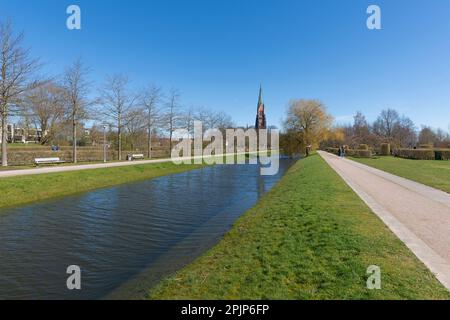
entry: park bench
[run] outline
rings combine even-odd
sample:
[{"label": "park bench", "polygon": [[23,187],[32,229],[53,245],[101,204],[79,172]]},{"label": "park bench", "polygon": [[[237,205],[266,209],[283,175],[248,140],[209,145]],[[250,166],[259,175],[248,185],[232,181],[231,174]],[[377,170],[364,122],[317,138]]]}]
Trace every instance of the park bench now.
[{"label": "park bench", "polygon": [[35,158],[34,161],[35,165],[48,164],[59,164],[64,163],[66,162],[59,159],[61,158],[57,157],[53,157],[55,158]]},{"label": "park bench", "polygon": [[140,160],[144,159],[144,154],[130,154],[127,156],[127,160],[130,161],[136,160]]}]

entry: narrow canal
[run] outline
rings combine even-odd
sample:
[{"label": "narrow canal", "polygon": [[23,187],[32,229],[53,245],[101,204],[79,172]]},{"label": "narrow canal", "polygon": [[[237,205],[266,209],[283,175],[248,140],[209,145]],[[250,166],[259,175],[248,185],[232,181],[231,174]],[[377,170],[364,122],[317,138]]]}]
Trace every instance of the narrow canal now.
[{"label": "narrow canal", "polygon": [[[294,161],[285,159],[280,161],[280,172],[274,176],[261,176],[257,165],[226,165],[210,167],[146,181],[133,183],[21,207],[2,210],[0,214],[0,299],[135,299],[142,298],[150,287],[166,276],[187,264],[217,243],[230,228],[236,219],[255,204],[284,174]],[[66,270],[71,264],[81,267],[81,290],[68,290],[66,284],[67,277]]]}]

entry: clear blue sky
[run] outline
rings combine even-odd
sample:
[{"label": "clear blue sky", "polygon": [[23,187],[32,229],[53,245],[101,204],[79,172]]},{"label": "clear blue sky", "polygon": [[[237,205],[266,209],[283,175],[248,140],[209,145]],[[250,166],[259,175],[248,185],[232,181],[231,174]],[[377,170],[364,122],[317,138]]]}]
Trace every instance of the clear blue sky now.
[{"label": "clear blue sky", "polygon": [[[129,76],[137,88],[149,82],[158,84],[167,89],[175,87],[181,91],[183,103],[188,106],[205,106],[228,112],[239,125],[254,124],[259,83],[263,84],[267,115],[270,124],[279,125],[288,101],[292,98],[317,98],[323,101],[339,122],[346,122],[358,110],[362,110],[370,121],[384,108],[394,108],[412,118],[417,125],[426,124],[448,130],[450,122],[450,0],[419,1],[415,0],[373,1],[355,0],[304,1],[270,0],[128,0],[70,0],[0,0],[0,18],[11,18],[16,28],[26,32],[26,42],[32,49],[33,54],[43,59],[46,73],[60,73],[66,65],[80,55],[93,70],[92,78],[98,85],[107,73],[123,73]],[[82,12],[82,31],[70,31],[66,29],[66,7],[71,4],[80,5]],[[378,4],[382,10],[382,31],[371,31],[366,28],[366,9],[369,4]]]}]

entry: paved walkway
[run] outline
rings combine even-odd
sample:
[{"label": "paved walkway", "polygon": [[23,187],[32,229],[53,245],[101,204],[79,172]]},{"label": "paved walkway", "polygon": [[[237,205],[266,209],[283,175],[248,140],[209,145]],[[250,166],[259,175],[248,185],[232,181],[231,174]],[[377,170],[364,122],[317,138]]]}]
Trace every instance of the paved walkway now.
[{"label": "paved walkway", "polygon": [[85,170],[106,168],[127,166],[147,164],[168,162],[173,161],[170,159],[158,159],[154,160],[130,161],[125,162],[121,162],[101,163],[97,164],[75,165],[57,166],[28,169],[8,170],[0,171],[0,178],[20,176],[31,175],[35,175],[49,173],[53,173]]},{"label": "paved walkway", "polygon": [[450,291],[450,194],[382,171],[347,159],[342,159],[334,155],[324,152],[318,152],[322,157],[366,203],[385,223],[436,276],[445,287]]},{"label": "paved walkway", "polygon": [[72,165],[35,168],[31,169],[27,169],[9,170],[0,171],[0,178],[12,177],[19,176],[34,175],[50,173],[54,173],[74,171],[87,170],[106,168],[130,166],[148,164],[152,164],[172,162],[181,162],[185,161],[187,162],[198,159],[202,159],[220,157],[233,156],[251,154],[255,154],[258,152],[239,152],[232,154],[221,154],[209,156],[195,156],[189,157],[169,158],[149,160],[129,161],[116,162],[92,164],[80,165]]}]

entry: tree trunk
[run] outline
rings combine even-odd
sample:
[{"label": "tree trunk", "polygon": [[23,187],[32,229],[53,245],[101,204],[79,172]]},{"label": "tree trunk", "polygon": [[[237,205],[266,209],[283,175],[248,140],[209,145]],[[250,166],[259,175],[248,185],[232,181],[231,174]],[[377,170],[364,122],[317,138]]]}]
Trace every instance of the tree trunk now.
[{"label": "tree trunk", "polygon": [[121,161],[122,159],[122,147],[121,130],[121,116],[119,113],[118,126],[118,160]]},{"label": "tree trunk", "polygon": [[169,154],[171,154],[172,150],[172,140],[173,132],[171,128],[170,132],[170,136],[169,147]]},{"label": "tree trunk", "polygon": [[152,143],[151,138],[152,140],[151,126],[149,126],[148,129],[148,158],[151,159],[152,157]]},{"label": "tree trunk", "polygon": [[76,123],[74,119],[73,122],[73,137],[72,135],[73,141],[73,163],[77,163],[77,132]]},{"label": "tree trunk", "polygon": [[1,127],[2,125],[2,166],[4,167],[8,166],[7,155],[7,125],[6,116],[2,116]]}]

